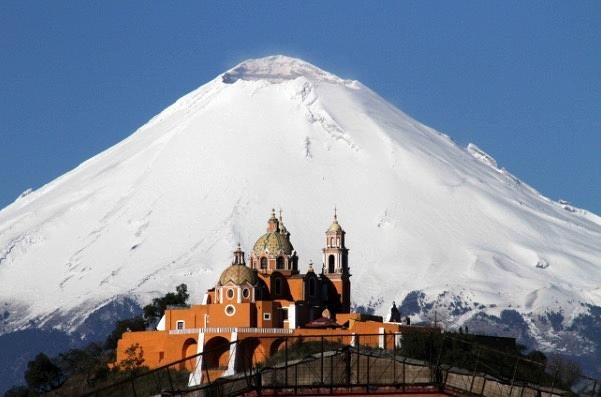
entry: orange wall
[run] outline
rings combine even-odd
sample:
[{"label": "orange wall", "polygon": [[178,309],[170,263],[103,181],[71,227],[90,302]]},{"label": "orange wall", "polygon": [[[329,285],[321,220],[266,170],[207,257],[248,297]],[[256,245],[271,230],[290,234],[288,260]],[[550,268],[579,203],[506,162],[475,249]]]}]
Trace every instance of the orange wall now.
[{"label": "orange wall", "polygon": [[183,350],[187,340],[189,348],[191,342],[197,343],[197,334],[179,335],[169,335],[169,331],[140,331],[138,332],[125,332],[118,343],[117,350],[117,358],[116,363],[118,364],[126,358],[125,350],[136,343],[141,347],[143,354],[144,361],[143,365],[152,368],[160,366],[180,359],[195,348]]},{"label": "orange wall", "polygon": [[188,309],[170,309],[165,311],[165,319],[166,321],[165,326],[167,330],[171,330],[176,329],[176,324],[179,319],[185,321],[185,329],[204,327],[204,316],[207,312],[208,306],[198,305],[194,305]]},{"label": "orange wall", "polygon": [[[125,350],[132,345],[139,344],[143,351],[145,361],[143,365],[153,368],[178,360],[196,353],[198,346],[196,345],[198,334],[171,334],[167,331],[142,331],[138,332],[126,332],[118,342],[117,353],[117,365],[126,357]],[[385,345],[387,349],[394,346],[394,333],[403,332],[409,330],[416,330],[424,332],[440,332],[439,328],[407,326],[393,323],[385,323],[374,321],[359,321],[351,317],[359,318],[359,314],[349,315],[351,325],[350,329],[316,329],[298,328],[293,331],[288,343],[294,343],[296,336],[303,336],[305,341],[313,340],[320,341],[322,336],[327,340],[350,345],[353,334],[378,334],[382,327],[385,333]],[[278,345],[285,339],[285,335],[273,334],[271,339],[269,334],[259,333],[255,334],[238,334],[239,340],[243,340],[247,338],[258,338],[261,347],[253,353],[253,361],[258,362],[261,357],[268,358],[273,351],[277,351]],[[379,335],[365,335],[360,337],[360,344],[378,346],[381,340]],[[229,322],[220,320],[218,324],[209,324],[210,327],[246,327],[246,325],[238,325],[234,319]],[[207,332],[205,343],[218,335],[230,341],[231,333],[212,334]],[[270,328],[268,321],[262,321],[257,325],[261,328]],[[268,305],[258,310],[264,310],[273,309],[270,302],[261,302]],[[240,314],[244,317],[248,315],[249,304],[246,304],[246,312]],[[187,367],[194,363],[187,363]],[[186,315],[193,316],[192,312]],[[210,305],[214,306],[226,306],[224,305]]]}]

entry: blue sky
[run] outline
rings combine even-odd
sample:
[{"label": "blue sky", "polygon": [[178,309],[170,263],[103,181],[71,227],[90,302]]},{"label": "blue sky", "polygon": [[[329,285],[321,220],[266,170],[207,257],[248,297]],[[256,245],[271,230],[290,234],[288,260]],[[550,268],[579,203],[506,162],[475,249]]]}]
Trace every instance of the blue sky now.
[{"label": "blue sky", "polygon": [[7,205],[28,187],[39,187],[102,150],[120,141],[177,98],[242,60],[277,53],[300,57],[340,76],[360,80],[413,117],[451,136],[459,144],[475,143],[495,157],[498,163],[552,199],[563,198],[601,215],[601,2],[509,2],[505,1],[433,2],[328,1],[278,2],[31,2],[3,1],[0,7],[0,207]]}]

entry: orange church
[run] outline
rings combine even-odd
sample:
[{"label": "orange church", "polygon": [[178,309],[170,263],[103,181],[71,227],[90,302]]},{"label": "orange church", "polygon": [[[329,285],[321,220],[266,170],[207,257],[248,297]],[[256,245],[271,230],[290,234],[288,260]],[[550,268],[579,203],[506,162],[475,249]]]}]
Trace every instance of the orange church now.
[{"label": "orange church", "polygon": [[[233,261],[222,273],[215,286],[205,293],[201,304],[167,309],[155,330],[124,333],[117,346],[117,364],[126,357],[126,349],[136,344],[142,349],[146,366],[153,368],[206,351],[222,351],[223,354],[212,354],[200,363],[217,375],[225,374],[240,365],[236,361],[231,342],[246,342],[254,361],[277,352],[284,336],[336,335],[339,341],[342,334],[346,343],[353,344],[355,334],[382,334],[381,344],[398,336],[406,326],[395,322],[383,322],[381,317],[350,312],[351,286],[348,253],[345,243],[345,232],[339,223],[336,214],[324,237],[322,269],[316,271],[310,263],[306,273],[300,273],[298,256],[290,240],[290,234],[284,225],[281,215],[278,220],[273,210],[265,233],[258,238],[247,260],[239,245],[234,252]],[[196,372],[202,376],[202,369],[188,368]]]}]

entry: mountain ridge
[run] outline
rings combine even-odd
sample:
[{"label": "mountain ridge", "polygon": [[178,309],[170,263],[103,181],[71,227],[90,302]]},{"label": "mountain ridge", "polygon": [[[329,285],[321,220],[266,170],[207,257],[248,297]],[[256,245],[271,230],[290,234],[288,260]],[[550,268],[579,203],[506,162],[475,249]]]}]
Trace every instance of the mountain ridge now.
[{"label": "mountain ridge", "polygon": [[[523,319],[532,346],[551,349],[569,345],[574,352],[585,351],[597,341],[578,344],[567,329],[601,303],[601,217],[547,198],[498,165],[493,157],[473,144],[461,149],[451,138],[412,119],[358,81],[344,80],[299,59],[276,56],[245,61],[177,100],[127,138],[38,189],[28,193],[0,211],[0,277],[9,287],[0,291],[0,302],[8,314],[0,329],[4,333],[37,325],[74,332],[98,307],[113,302],[118,297],[130,297],[142,304],[183,281],[189,284],[195,303],[230,261],[230,252],[239,241],[248,251],[261,232],[271,207],[282,207],[304,272],[309,261],[320,264],[323,233],[337,204],[341,222],[348,232],[354,303],[377,302],[374,309],[383,315],[392,299],[401,302],[417,290],[415,320],[425,320],[434,309],[451,328],[469,322],[480,314],[501,319],[504,311],[516,311]],[[548,328],[540,319],[548,313],[562,313],[561,331]]]}]

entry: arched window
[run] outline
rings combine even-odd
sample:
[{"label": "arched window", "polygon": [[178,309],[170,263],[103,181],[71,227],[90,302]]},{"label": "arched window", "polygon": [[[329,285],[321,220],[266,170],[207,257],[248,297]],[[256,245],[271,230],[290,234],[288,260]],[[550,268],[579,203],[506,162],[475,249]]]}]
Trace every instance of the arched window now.
[{"label": "arched window", "polygon": [[315,280],[314,278],[310,278],[309,281],[309,296],[314,297],[315,295]]},{"label": "arched window", "polygon": [[334,255],[330,255],[328,259],[328,272],[330,273],[334,273],[335,271],[335,259]]},{"label": "arched window", "polygon": [[334,245],[334,239],[332,236],[330,239],[330,247],[333,247]]},{"label": "arched window", "polygon": [[284,269],[284,258],[282,256],[278,256],[276,260],[276,269]]},{"label": "arched window", "polygon": [[280,278],[276,278],[275,281],[275,295],[281,295],[282,291],[282,281]]},{"label": "arched window", "polygon": [[260,268],[263,269],[267,269],[267,258],[263,257],[260,260]]}]

